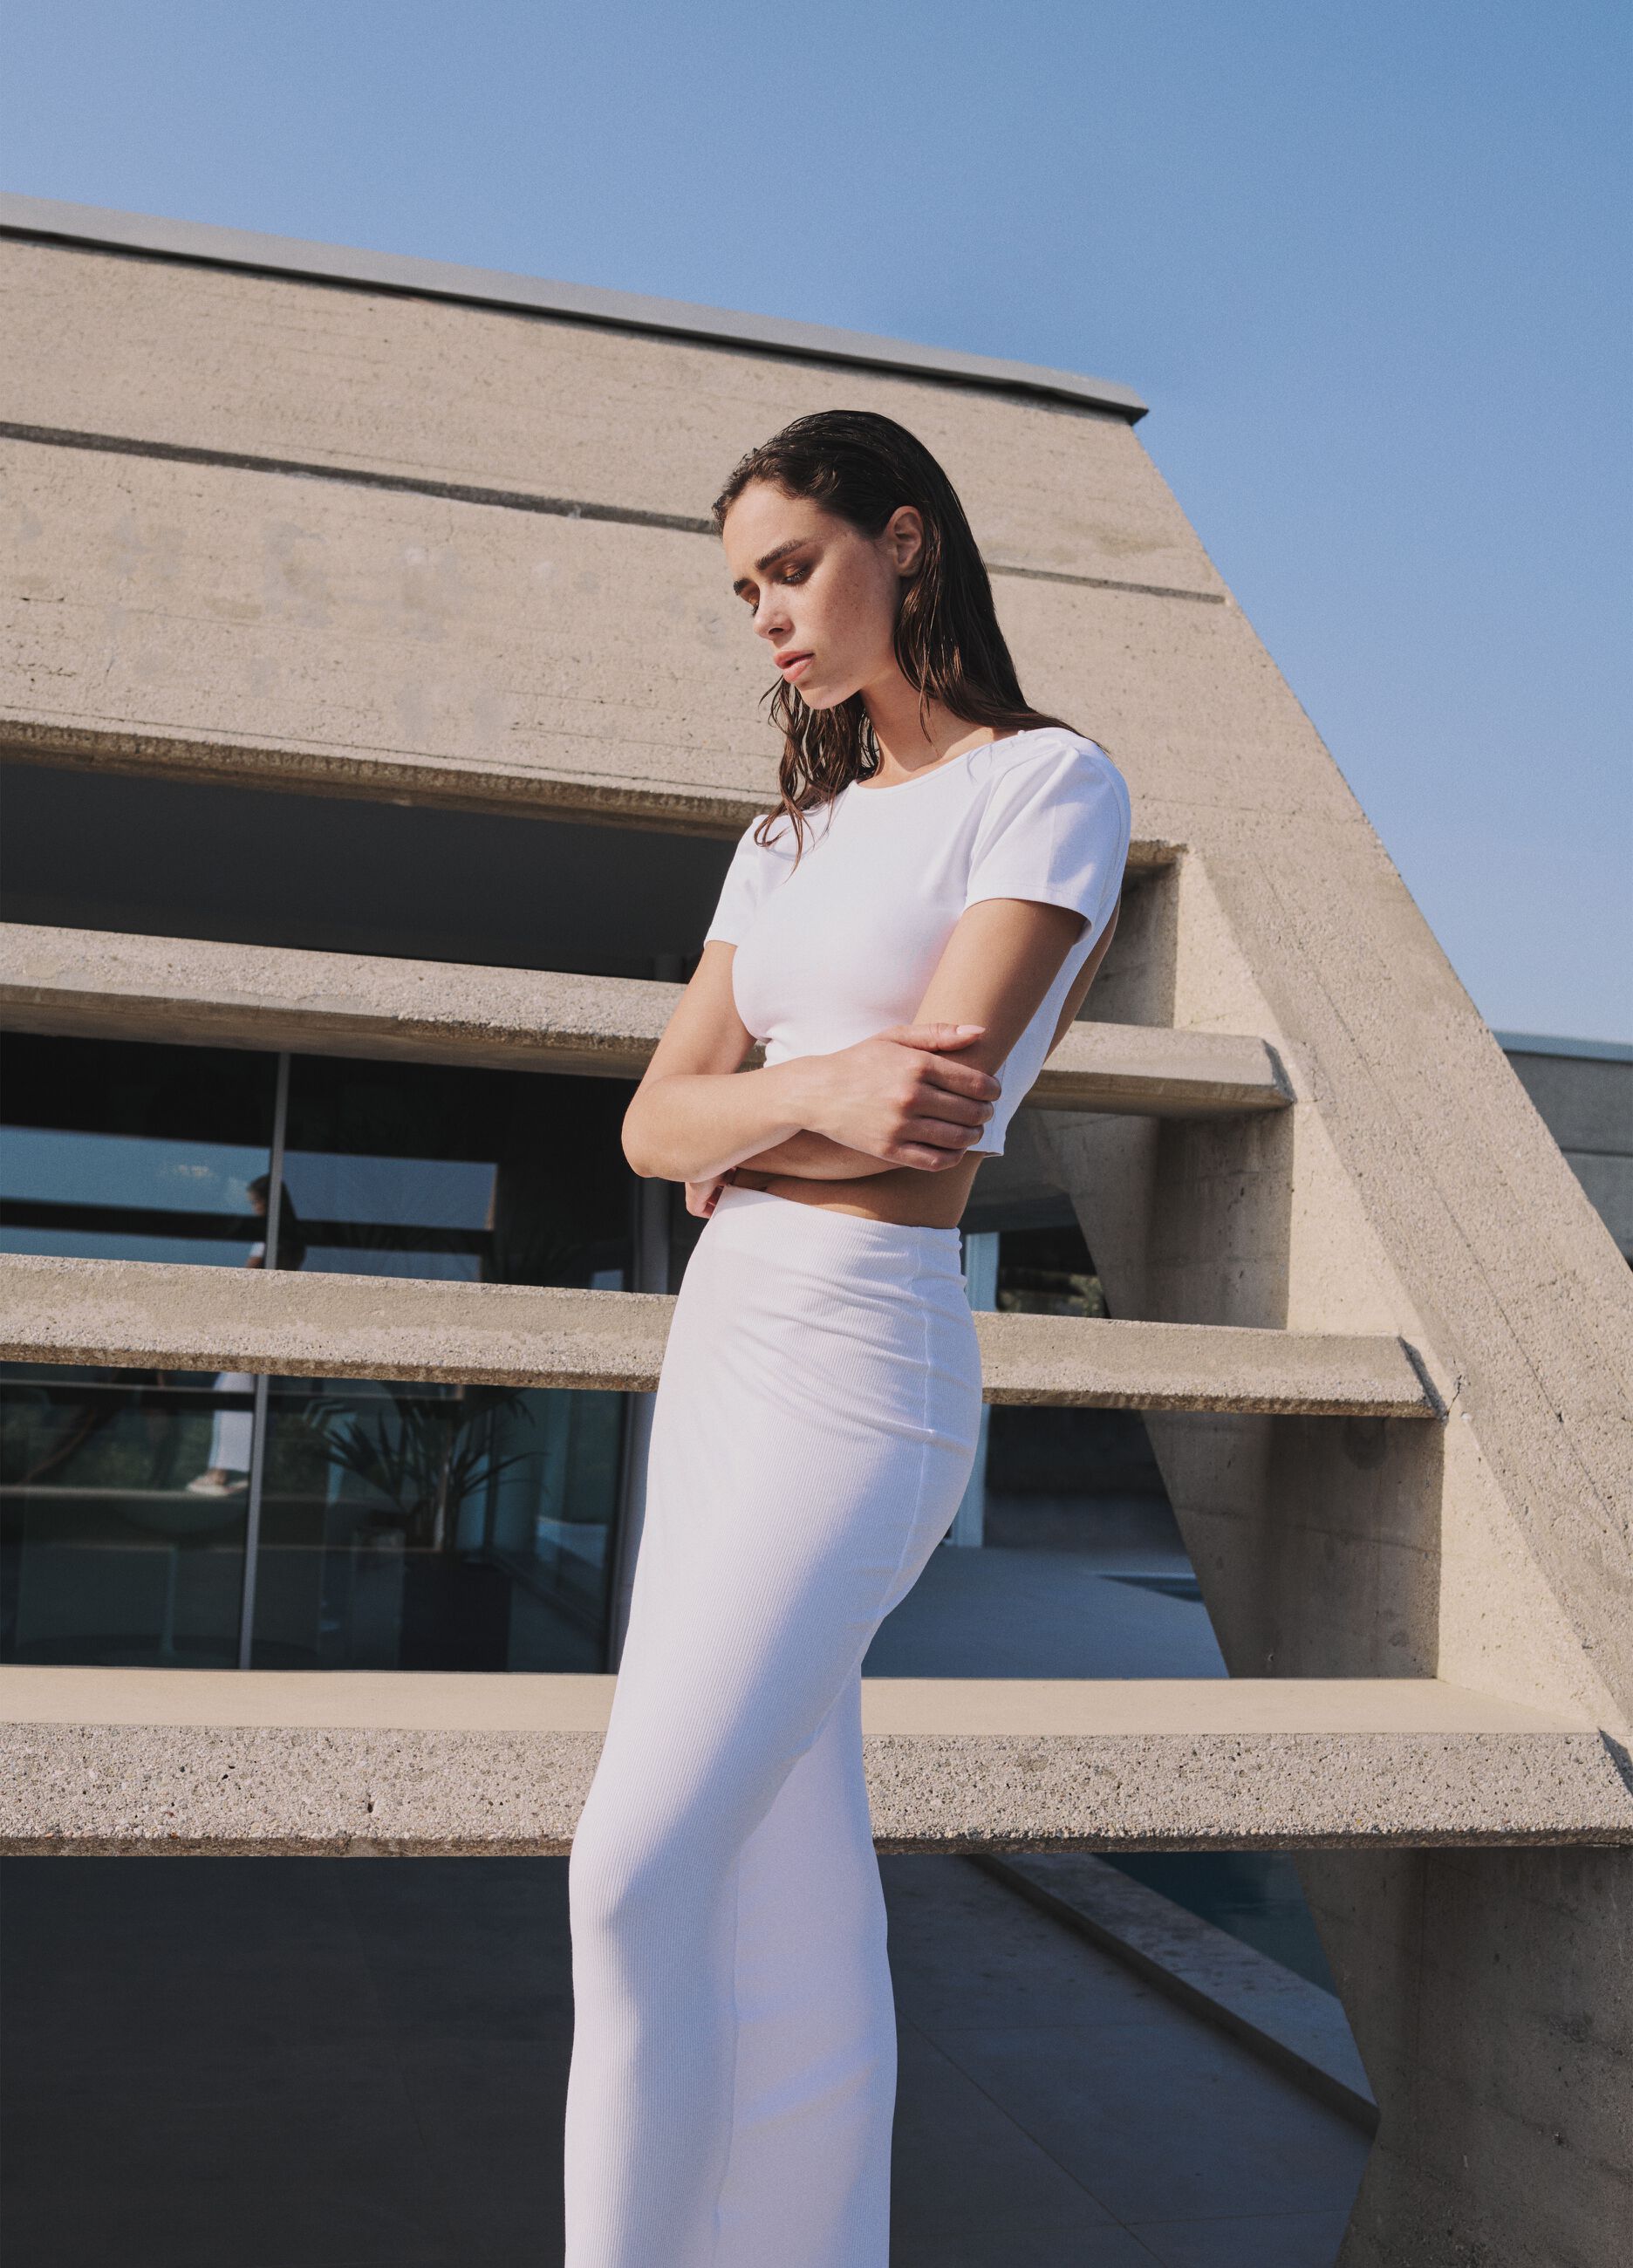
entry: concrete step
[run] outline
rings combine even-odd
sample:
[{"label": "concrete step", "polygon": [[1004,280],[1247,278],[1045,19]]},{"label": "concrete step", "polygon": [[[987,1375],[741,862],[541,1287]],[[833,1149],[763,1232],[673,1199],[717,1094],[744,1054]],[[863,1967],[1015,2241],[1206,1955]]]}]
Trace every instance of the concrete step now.
[{"label": "concrete step", "polygon": [[[416,1379],[644,1392],[656,1388],[673,1302],[672,1296],[330,1274],[0,1255],[0,1360],[365,1379]],[[985,1313],[977,1314],[986,1400],[991,1403],[1427,1418],[1438,1410],[1407,1344],[1399,1338]]]},{"label": "concrete step", "polygon": [[[1633,1793],[1596,1726],[1432,1680],[1201,1680],[1110,1682],[876,1680],[864,1683],[864,1724],[875,1841],[895,1851],[1396,1847],[1633,1843]],[[615,1681],[612,1677],[143,1670],[11,1666],[0,1670],[0,1850],[14,1853],[558,1854],[568,1847],[596,1759]]]},{"label": "concrete step", "polygon": [[[627,1078],[639,1078],[683,990],[679,984],[11,924],[0,925],[0,1026],[40,1033],[216,1045]],[[1068,1033],[1029,1094],[1035,1106],[1169,1118],[1282,1109],[1293,1100],[1272,1050],[1258,1037],[1082,1022]]]}]

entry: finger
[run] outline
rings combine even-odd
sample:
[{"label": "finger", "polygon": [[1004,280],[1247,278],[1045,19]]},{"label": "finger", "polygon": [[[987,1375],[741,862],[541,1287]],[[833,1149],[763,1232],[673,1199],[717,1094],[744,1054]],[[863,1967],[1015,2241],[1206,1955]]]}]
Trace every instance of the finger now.
[{"label": "finger", "polygon": [[945,1170],[962,1162],[966,1152],[924,1145],[904,1143],[893,1151],[893,1162],[933,1172]]},{"label": "finger", "polygon": [[904,1122],[899,1139],[920,1145],[944,1149],[953,1154],[960,1155],[984,1136],[986,1122],[956,1124],[953,1122],[924,1117],[915,1117]]},{"label": "finger", "polygon": [[963,1128],[984,1125],[993,1115],[993,1104],[944,1088],[931,1087],[918,1101],[916,1116]]},{"label": "finger", "polygon": [[931,1056],[923,1065],[923,1077],[927,1085],[982,1102],[996,1101],[1002,1092],[1001,1082],[992,1074],[969,1064],[960,1062],[944,1056]]},{"label": "finger", "polygon": [[981,1128],[915,1116],[903,1122],[895,1138],[895,1147],[911,1146],[916,1149],[938,1151],[954,1161],[964,1155],[968,1147],[981,1138]]},{"label": "finger", "polygon": [[894,1027],[877,1035],[931,1050],[965,1047],[985,1031],[985,1025],[977,1023],[931,1022]]}]

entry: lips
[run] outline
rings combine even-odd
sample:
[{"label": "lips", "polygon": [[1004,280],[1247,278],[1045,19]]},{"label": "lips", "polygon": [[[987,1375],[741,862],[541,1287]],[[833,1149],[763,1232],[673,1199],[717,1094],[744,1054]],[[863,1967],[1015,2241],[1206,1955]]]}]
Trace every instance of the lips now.
[{"label": "lips", "polygon": [[774,656],[776,667],[786,677],[791,677],[799,673],[813,658],[811,652],[797,651]]}]

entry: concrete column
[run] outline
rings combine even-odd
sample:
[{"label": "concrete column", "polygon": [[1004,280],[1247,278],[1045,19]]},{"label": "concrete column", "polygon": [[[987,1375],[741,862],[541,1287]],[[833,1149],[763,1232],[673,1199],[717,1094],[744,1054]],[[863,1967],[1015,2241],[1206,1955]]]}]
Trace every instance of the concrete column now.
[{"label": "concrete column", "polygon": [[[1147,1430],[1227,1664],[1234,1676],[1452,1677],[1521,1700],[1579,1707],[1612,1727],[1618,1716],[1517,1531],[1507,1478],[1482,1447],[1481,1381],[1460,1380],[1412,1302],[1361,1190],[1340,1166],[1315,1101],[1274,1118],[1168,1123],[1039,1114],[1058,1179],[1070,1193],[1116,1316],[1206,1324],[1401,1332],[1426,1354],[1453,1416],[1430,1427],[1376,1419],[1151,1412]],[[1340,2268],[1622,2268],[1633,2249],[1633,1966],[1628,1954],[1633,1852],[1568,1848],[1300,1854],[1298,1867],[1379,2111],[1379,2127]],[[1122,1014],[1255,1029],[1290,1057],[1271,1001],[1245,973],[1231,924],[1193,863],[1178,892],[1151,891],[1111,996]]]},{"label": "concrete column", "polygon": [[1381,2114],[1379,2126],[1337,2268],[1623,2268],[1633,2250],[1633,1964],[1628,1957],[1629,1916],[1633,1913],[1633,1850],[1565,1848],[1305,1853],[1297,1863]]}]

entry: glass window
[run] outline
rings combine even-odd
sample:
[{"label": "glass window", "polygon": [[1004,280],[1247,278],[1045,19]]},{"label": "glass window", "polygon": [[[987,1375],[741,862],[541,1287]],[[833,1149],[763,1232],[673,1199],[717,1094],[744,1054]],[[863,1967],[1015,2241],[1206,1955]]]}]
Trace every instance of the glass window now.
[{"label": "glass window", "polygon": [[[623,1395],[283,1378],[268,1382],[263,1461],[254,1495],[256,1381],[249,1376],[10,1366],[0,1381],[0,1658],[230,1664],[239,1654],[247,1536],[254,1550],[253,1662],[260,1666],[558,1670],[602,1668],[624,1443]],[[278,1057],[246,1051],[20,1036],[6,1045],[5,1126],[0,1135],[0,1248],[56,1256],[263,1267],[274,1132],[283,1154],[275,1261],[283,1269],[611,1290],[631,1283],[634,1186],[618,1141],[630,1082],[323,1057],[293,1058],[277,1126]]]},{"label": "glass window", "polygon": [[[251,1400],[248,1379],[225,1391],[210,1375],[11,1365],[0,1384],[0,1659],[17,1661],[221,1668],[236,1663],[242,1588]],[[222,1433],[242,1432],[246,1469],[237,1486],[202,1494],[188,1484],[220,1460]]]},{"label": "glass window", "polygon": [[330,1271],[565,1286],[625,1288],[630,1259],[632,1181],[618,1138],[632,1087],[629,1081],[306,1057],[292,1062],[284,1160],[288,1235],[300,1241],[305,1266]]},{"label": "glass window", "polygon": [[272,1135],[276,1058],[245,1051],[9,1035],[4,1048],[4,1129],[0,1132],[0,1248],[12,1253],[223,1265],[244,1264],[259,1239]]},{"label": "glass window", "polygon": [[294,1381],[273,1381],[258,1567],[254,1665],[265,1668],[595,1671],[604,1668],[612,1535],[618,1497],[625,1396],[614,1394],[411,1382]]}]

